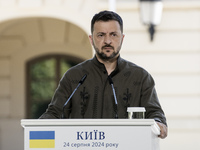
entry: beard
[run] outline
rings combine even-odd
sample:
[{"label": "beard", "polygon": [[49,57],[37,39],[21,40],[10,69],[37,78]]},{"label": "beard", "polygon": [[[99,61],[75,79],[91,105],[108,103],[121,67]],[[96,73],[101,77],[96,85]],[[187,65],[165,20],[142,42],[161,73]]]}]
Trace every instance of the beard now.
[{"label": "beard", "polygon": [[[121,44],[117,49],[117,51],[114,50],[114,47],[109,44],[102,47],[101,50],[102,50],[100,53],[100,51],[93,43],[94,50],[95,48],[96,53],[100,59],[104,60],[105,61],[111,60],[117,56],[118,55],[121,48]],[[113,49],[113,53],[111,55],[107,56],[103,51],[104,48],[107,48],[105,47],[109,47]]]}]

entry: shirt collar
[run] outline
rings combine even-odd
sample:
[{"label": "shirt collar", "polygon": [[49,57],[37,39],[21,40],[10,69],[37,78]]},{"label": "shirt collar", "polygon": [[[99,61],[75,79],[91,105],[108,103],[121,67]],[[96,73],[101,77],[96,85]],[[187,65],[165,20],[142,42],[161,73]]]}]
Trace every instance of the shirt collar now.
[{"label": "shirt collar", "polygon": [[[117,73],[122,69],[122,62],[123,60],[120,56],[119,54],[119,57],[117,59],[117,65],[115,69],[111,74],[111,76],[113,76]],[[95,55],[92,60],[96,66],[100,68],[101,70],[105,72],[106,70],[106,69],[103,63],[99,62],[96,56],[97,55]]]}]

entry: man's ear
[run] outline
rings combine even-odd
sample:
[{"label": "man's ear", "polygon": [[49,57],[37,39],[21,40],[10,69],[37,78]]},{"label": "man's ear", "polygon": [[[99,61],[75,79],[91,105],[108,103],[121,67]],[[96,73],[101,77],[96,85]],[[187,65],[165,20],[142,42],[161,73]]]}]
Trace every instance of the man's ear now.
[{"label": "man's ear", "polygon": [[122,37],[122,42],[123,42],[125,35],[124,33]]},{"label": "man's ear", "polygon": [[89,39],[92,46],[93,44],[93,40],[92,35],[89,35]]}]

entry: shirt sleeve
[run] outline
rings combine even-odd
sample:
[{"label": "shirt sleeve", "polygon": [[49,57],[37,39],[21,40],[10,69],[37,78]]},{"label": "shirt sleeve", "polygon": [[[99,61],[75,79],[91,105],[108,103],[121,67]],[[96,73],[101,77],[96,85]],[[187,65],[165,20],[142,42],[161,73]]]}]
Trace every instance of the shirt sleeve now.
[{"label": "shirt sleeve", "polygon": [[154,119],[154,120],[162,123],[166,125],[167,125],[166,118],[159,101],[155,88],[155,84],[153,79],[150,74],[146,73],[148,74],[144,77],[143,82],[141,96],[141,105],[146,108],[145,118],[149,118]]}]

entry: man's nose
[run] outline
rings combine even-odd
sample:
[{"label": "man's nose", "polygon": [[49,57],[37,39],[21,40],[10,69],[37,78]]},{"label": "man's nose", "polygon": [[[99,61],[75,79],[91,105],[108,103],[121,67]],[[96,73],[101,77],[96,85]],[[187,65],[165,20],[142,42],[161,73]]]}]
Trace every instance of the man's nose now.
[{"label": "man's nose", "polygon": [[105,36],[104,41],[105,44],[111,44],[112,41],[110,36],[106,35],[108,36]]}]

